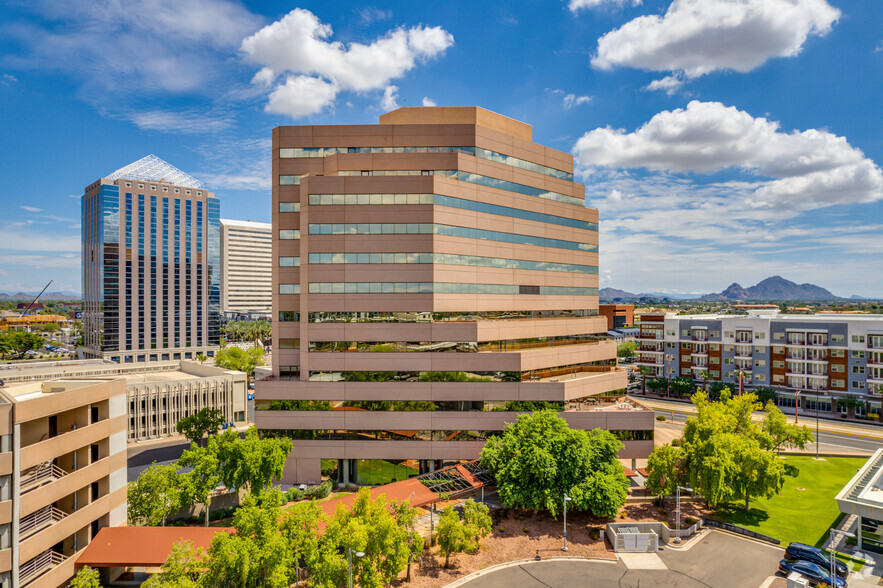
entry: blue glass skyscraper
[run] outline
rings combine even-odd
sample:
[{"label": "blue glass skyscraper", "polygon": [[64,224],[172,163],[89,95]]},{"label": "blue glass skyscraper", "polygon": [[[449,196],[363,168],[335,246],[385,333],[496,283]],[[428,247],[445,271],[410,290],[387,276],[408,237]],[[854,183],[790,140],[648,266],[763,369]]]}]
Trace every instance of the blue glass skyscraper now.
[{"label": "blue glass skyscraper", "polygon": [[198,353],[213,355],[220,342],[220,203],[198,180],[151,155],[119,170],[87,187],[83,199],[83,238],[84,336],[87,355],[127,363],[195,358]]}]

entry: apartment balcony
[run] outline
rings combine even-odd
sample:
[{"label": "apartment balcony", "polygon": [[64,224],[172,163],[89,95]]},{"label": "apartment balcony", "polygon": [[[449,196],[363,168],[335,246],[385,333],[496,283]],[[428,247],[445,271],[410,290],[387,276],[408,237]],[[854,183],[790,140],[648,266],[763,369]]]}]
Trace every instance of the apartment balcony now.
[{"label": "apartment balcony", "polygon": [[805,354],[791,353],[790,351],[786,356],[787,359],[792,360],[797,360],[804,361],[806,358]]},{"label": "apartment balcony", "polygon": [[823,363],[827,363],[827,357],[816,357],[807,356],[804,360],[808,362]]},{"label": "apartment balcony", "polygon": [[25,494],[42,486],[59,480],[68,474],[67,472],[51,462],[47,462],[23,471],[20,484],[20,493]]},{"label": "apartment balcony", "polygon": [[745,343],[749,344],[753,343],[753,335],[749,333],[747,334],[737,332],[735,336],[735,343],[738,344],[745,344]]},{"label": "apartment balcony", "polygon": [[788,339],[790,340],[786,340],[785,345],[788,346],[798,346],[802,347],[806,346],[806,341],[804,340],[796,339],[792,340]]},{"label": "apartment balcony", "polygon": [[22,564],[19,569],[19,584],[23,587],[27,586],[39,578],[49,573],[61,565],[68,559],[63,555],[52,550],[47,550]]},{"label": "apartment balcony", "polygon": [[664,340],[664,334],[661,330],[658,332],[641,332],[636,335],[636,339],[645,340]]},{"label": "apartment balcony", "polygon": [[699,335],[695,335],[695,333],[692,337],[692,340],[698,342],[703,342],[708,341],[708,336],[705,334]]},{"label": "apartment balcony", "polygon": [[707,351],[697,351],[693,350],[691,354],[693,358],[698,357],[707,357],[708,355]]},{"label": "apartment balcony", "polygon": [[39,510],[20,519],[19,532],[19,536],[22,541],[51,526],[65,519],[69,514],[53,506],[47,506]]},{"label": "apartment balcony", "polygon": [[735,352],[734,357],[734,358],[738,359],[740,358],[747,359],[751,360],[753,356],[752,356],[751,352]]},{"label": "apartment balcony", "polygon": [[649,344],[655,346],[651,347],[645,347],[643,343],[640,348],[636,351],[643,353],[657,353],[661,354],[665,351],[660,347],[656,346],[656,344]]},{"label": "apartment balcony", "polygon": [[636,362],[640,365],[657,366],[662,366],[663,364],[662,358],[641,358]]},{"label": "apartment balcony", "polygon": [[883,354],[878,358],[874,358],[868,357],[867,361],[867,365],[870,366],[883,366]]}]

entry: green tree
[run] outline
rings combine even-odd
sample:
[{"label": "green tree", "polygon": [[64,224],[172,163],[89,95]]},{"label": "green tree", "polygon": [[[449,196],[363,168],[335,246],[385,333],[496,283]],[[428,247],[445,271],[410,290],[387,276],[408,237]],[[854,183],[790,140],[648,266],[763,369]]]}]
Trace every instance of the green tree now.
[{"label": "green tree", "polygon": [[100,577],[99,571],[88,566],[83,566],[71,581],[70,588],[101,588]]},{"label": "green tree", "polygon": [[382,495],[373,500],[368,489],[364,488],[359,491],[355,501],[349,509],[340,505],[328,525],[322,538],[318,565],[310,570],[311,586],[338,586],[344,583],[347,570],[346,555],[348,549],[365,553],[363,557],[353,559],[355,584],[363,588],[379,588],[389,585],[406,567],[414,552],[415,543],[422,540],[408,525],[399,520],[401,504]]},{"label": "green tree", "polygon": [[197,361],[201,364],[205,364],[204,363],[208,358],[209,357],[205,354],[200,352],[201,353],[197,353],[195,357]]},{"label": "green tree", "polygon": [[178,464],[162,465],[154,463],[142,472],[135,481],[128,484],[127,496],[128,510],[128,517],[131,522],[148,526],[165,525],[166,516],[182,508],[179,475],[179,468]]},{"label": "green tree", "polygon": [[724,390],[726,390],[731,394],[730,387],[729,389],[728,385],[717,381],[712,381],[707,387],[707,393],[710,399],[719,399]]},{"label": "green tree", "polygon": [[790,424],[781,410],[770,401],[766,405],[764,409],[765,414],[761,426],[769,439],[765,439],[765,448],[777,452],[782,448],[797,448],[802,449],[815,439],[811,431],[806,425]]},{"label": "green tree", "polygon": [[770,402],[774,402],[777,397],[777,393],[775,389],[768,387],[758,387],[751,390],[756,396],[758,401],[763,405],[765,405]]},{"label": "green tree", "polygon": [[196,550],[192,542],[182,540],[175,543],[170,554],[158,573],[153,574],[142,584],[142,588],[198,588],[202,585],[200,581],[205,573],[206,565],[206,555],[203,549]]},{"label": "green tree", "polygon": [[290,551],[290,556],[295,574],[295,580],[299,579],[302,562],[306,569],[318,569],[320,563],[318,559],[320,555],[320,525],[328,522],[317,502],[311,500],[297,503],[287,510],[280,527],[281,532]]},{"label": "green tree", "polygon": [[276,480],[281,478],[287,457],[292,449],[292,441],[285,437],[261,438],[255,426],[246,431],[245,438],[241,438],[233,430],[228,430],[221,434],[210,438],[208,446],[208,450],[216,455],[218,462],[218,471],[221,479],[228,488],[244,489],[254,494],[259,494]]},{"label": "green tree", "polygon": [[636,344],[631,341],[627,341],[617,346],[617,357],[625,359],[632,358],[635,354]]},{"label": "green tree", "polygon": [[720,402],[710,402],[704,392],[697,392],[692,398],[698,413],[689,419],[685,426],[682,448],[690,483],[706,500],[710,506],[744,497],[747,510],[750,495],[763,495],[770,497],[779,490],[784,482],[784,466],[780,459],[771,451],[766,448],[771,446],[770,437],[752,419],[753,412],[761,408],[754,394],[732,397],[725,390]]},{"label": "green tree", "polygon": [[676,491],[677,486],[685,483],[683,468],[683,453],[681,448],[665,444],[654,448],[653,452],[648,456],[646,487],[650,492],[662,499]]},{"label": "green tree", "polygon": [[241,371],[247,374],[249,384],[255,368],[264,365],[264,349],[255,346],[250,348],[246,351],[234,346],[228,346],[219,350],[215,356],[215,365],[227,369]]},{"label": "green tree", "polygon": [[205,526],[209,526],[210,516],[211,494],[220,483],[219,462],[217,454],[206,448],[200,448],[194,443],[190,449],[184,451],[178,461],[179,466],[190,467],[192,470],[180,476],[181,502],[189,506],[198,503],[204,504]]},{"label": "green tree", "polygon": [[647,366],[641,365],[639,369],[641,376],[642,391],[642,395],[646,395],[646,389],[647,381],[648,377],[651,372],[651,368]]},{"label": "green tree", "polygon": [[211,436],[217,434],[225,420],[223,414],[220,410],[208,408],[203,408],[198,412],[183,418],[176,423],[176,431],[190,441],[199,445],[203,445],[203,438],[207,435]]},{"label": "green tree", "polygon": [[6,355],[14,355],[21,359],[27,351],[41,348],[44,344],[44,338],[34,333],[23,331],[14,331],[0,337],[0,351]]},{"label": "green tree", "polygon": [[574,510],[588,510],[600,517],[615,514],[625,501],[628,485],[618,458],[618,451],[624,446],[610,432],[598,430],[589,432],[571,429],[565,421],[551,410],[519,415],[516,423],[507,425],[502,435],[489,438],[481,454],[481,462],[495,476],[501,501],[504,506],[549,511],[557,517],[565,492],[573,499],[571,505]]},{"label": "green tree", "polygon": [[201,579],[201,585],[207,588],[225,588],[235,586],[245,588],[287,588],[291,585],[294,567],[292,559],[292,552],[280,528],[282,496],[278,489],[263,494],[260,506],[253,495],[248,495],[237,510],[233,520],[234,533],[219,533],[215,535],[207,552],[206,565],[207,572]]},{"label": "green tree", "polygon": [[695,382],[690,378],[680,376],[670,379],[669,388],[679,396],[688,396],[695,390]]},{"label": "green tree", "polygon": [[668,379],[661,377],[654,377],[647,380],[646,386],[658,394],[662,390],[667,388],[668,384]]},{"label": "green tree", "polygon": [[468,548],[469,544],[467,540],[464,526],[458,513],[449,505],[443,511],[439,519],[437,540],[440,548],[445,555],[445,562],[444,567],[449,569],[450,554],[464,551]]}]

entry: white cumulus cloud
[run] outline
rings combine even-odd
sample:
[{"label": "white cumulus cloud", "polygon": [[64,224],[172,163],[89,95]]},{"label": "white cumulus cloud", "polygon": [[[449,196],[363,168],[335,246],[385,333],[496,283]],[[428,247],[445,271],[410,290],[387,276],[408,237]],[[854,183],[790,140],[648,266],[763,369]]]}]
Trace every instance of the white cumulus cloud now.
[{"label": "white cumulus cloud", "polygon": [[584,95],[580,96],[571,93],[564,95],[563,101],[565,108],[572,108],[572,107],[591,102],[592,98],[593,97]]},{"label": "white cumulus cloud", "polygon": [[431,98],[427,97],[423,97],[422,104],[425,107],[432,107],[437,106],[437,105],[436,101]]},{"label": "white cumulus cloud", "polygon": [[726,169],[738,169],[758,179],[748,198],[748,204],[755,208],[793,207],[808,209],[840,204],[872,202],[883,199],[883,171],[859,149],[850,145],[845,138],[817,129],[783,132],[778,123],[716,102],[691,101],[686,108],[660,112],[631,134],[623,129],[599,128],[586,133],[577,142],[574,148],[578,166],[585,175],[598,168],[643,168],[653,171],[710,173]]},{"label": "white cumulus cloud", "polygon": [[295,119],[321,112],[323,108],[333,102],[337,94],[337,89],[334,84],[315,77],[299,75],[287,77],[285,83],[277,86],[270,95],[265,109],[269,112],[288,115]]},{"label": "white cumulus cloud", "polygon": [[[253,81],[263,83],[279,74],[286,74],[284,83],[273,90],[267,109],[297,118],[316,112],[331,104],[339,91],[364,92],[389,88],[391,80],[402,77],[419,63],[440,56],[453,44],[453,36],[442,28],[420,26],[396,28],[369,44],[353,43],[347,45],[330,39],[333,33],[331,26],[323,23],[310,11],[298,8],[244,40],[240,46],[247,59],[267,70]],[[280,89],[295,84],[307,86],[305,79],[312,79],[313,83],[303,105],[299,104],[297,93],[282,89],[285,100],[280,99]],[[322,96],[326,100],[317,108],[316,100]],[[290,108],[284,111],[283,104]]]},{"label": "white cumulus cloud", "polygon": [[381,108],[388,112],[396,109],[399,107],[397,100],[398,87],[394,85],[385,87],[383,96],[380,103]]},{"label": "white cumulus cloud", "polygon": [[598,41],[597,53],[592,60],[593,67],[603,69],[624,66],[655,71],[678,71],[692,79],[719,70],[752,71],[773,57],[791,57],[798,54],[809,36],[826,34],[840,16],[840,11],[823,0],[674,0],[664,15],[647,15],[636,18],[619,28],[605,34]]},{"label": "white cumulus cloud", "polygon": [[642,0],[569,0],[568,7],[574,14],[581,10],[586,9],[596,8],[606,4],[621,6],[626,4],[630,4],[636,6],[641,5]]},{"label": "white cumulus cloud", "polygon": [[677,75],[671,75],[660,79],[654,80],[643,89],[650,91],[665,91],[667,95],[672,95],[683,85],[684,81],[682,78]]}]

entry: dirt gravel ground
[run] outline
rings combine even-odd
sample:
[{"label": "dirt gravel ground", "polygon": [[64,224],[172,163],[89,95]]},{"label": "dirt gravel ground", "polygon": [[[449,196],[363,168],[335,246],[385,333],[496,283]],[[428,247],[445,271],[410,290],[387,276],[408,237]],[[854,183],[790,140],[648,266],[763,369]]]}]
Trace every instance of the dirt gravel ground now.
[{"label": "dirt gravel ground", "polygon": [[[412,582],[404,582],[405,573],[392,586],[424,588],[436,588],[444,586],[464,576],[497,564],[518,560],[567,556],[585,558],[615,559],[614,551],[597,539],[591,539],[612,520],[595,517],[584,513],[568,513],[568,553],[563,552],[563,520],[561,516],[556,520],[546,513],[535,515],[512,510],[493,513],[495,522],[492,533],[483,540],[479,551],[472,554],[465,553],[451,554],[450,569],[444,569],[444,555],[437,546],[424,554],[420,561],[412,565]],[[616,522],[640,521],[667,521],[673,528],[676,517],[676,504],[672,501],[666,502],[664,510],[650,502],[626,504],[620,512],[626,516],[617,517]],[[683,524],[686,517],[700,518],[705,512],[704,503],[698,501],[694,502],[681,501],[681,519]]]},{"label": "dirt gravel ground", "polygon": [[607,520],[583,514],[568,514],[568,553],[563,552],[563,521],[561,516],[557,521],[547,514],[525,515],[510,510],[507,518],[498,514],[491,534],[483,540],[479,551],[473,554],[462,553],[451,555],[450,569],[444,569],[444,556],[436,546],[429,553],[425,552],[419,564],[412,566],[412,579],[410,583],[403,582],[404,576],[393,586],[411,586],[419,588],[434,588],[444,586],[470,573],[501,563],[517,560],[568,556],[586,558],[614,559],[613,550],[608,551],[599,540],[592,540],[592,530],[600,531]]}]

